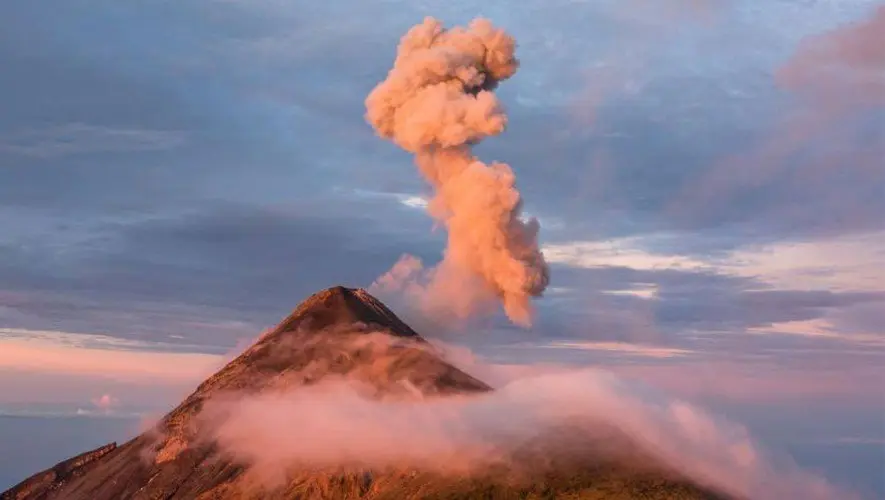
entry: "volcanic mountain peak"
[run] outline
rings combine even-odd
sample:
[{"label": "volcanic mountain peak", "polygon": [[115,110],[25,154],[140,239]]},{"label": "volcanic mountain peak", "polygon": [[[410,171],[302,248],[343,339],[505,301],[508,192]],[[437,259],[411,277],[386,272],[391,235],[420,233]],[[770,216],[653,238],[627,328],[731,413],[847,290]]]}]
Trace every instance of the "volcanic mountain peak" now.
[{"label": "volcanic mountain peak", "polygon": [[377,299],[364,290],[337,286],[316,293],[307,299],[276,327],[266,333],[252,346],[205,381],[177,407],[159,421],[153,429],[87,463],[75,474],[54,475],[52,481],[40,480],[40,488],[33,488],[35,477],[47,478],[47,471],[36,475],[3,494],[3,500],[49,499],[192,498],[236,480],[246,468],[222,455],[215,443],[200,436],[204,406],[208,401],[230,394],[258,393],[314,384],[323,379],[341,378],[360,383],[374,392],[375,397],[400,394],[423,395],[486,392],[489,386],[443,361],[420,336]]},{"label": "volcanic mountain peak", "polygon": [[[435,355],[422,337],[400,319],[380,301],[364,290],[337,286],[317,292],[304,301],[276,327],[268,331],[253,345],[221,370],[204,382],[190,398],[203,399],[208,393],[223,390],[254,390],[295,383],[313,383],[328,374],[364,377],[359,369],[382,365],[380,358],[395,357],[402,361],[392,368],[398,373],[388,373],[388,382],[404,379],[413,379],[420,374],[439,375],[443,372],[459,373],[455,380],[423,380],[425,388],[443,392],[489,390],[488,386],[445,363]],[[456,387],[446,388],[448,382],[454,383]]]},{"label": "volcanic mountain peak", "polygon": [[[671,498],[702,499],[719,498],[680,480],[630,468],[593,465],[567,469],[539,468],[548,471],[535,483],[512,484],[505,476],[447,477],[429,471],[372,469],[294,470],[281,486],[270,490],[254,482],[251,465],[226,453],[211,431],[212,419],[225,418],[224,411],[218,412],[214,402],[266,394],[295,395],[300,387],[337,379],[360,385],[369,399],[430,397],[488,393],[492,388],[443,360],[436,351],[387,307],[364,290],[339,287],[324,290],[309,297],[275,328],[267,332],[251,347],[201,384],[194,392],[149,431],[120,446],[109,445],[61,463],[26,480],[0,496],[2,500],[112,499],[335,498],[393,499],[406,498],[545,498],[562,493],[567,498]],[[538,463],[551,463],[543,455]]]},{"label": "volcanic mountain peak", "polygon": [[336,286],[315,293],[303,302],[267,336],[270,337],[303,328],[314,330],[321,330],[336,326],[347,326],[358,323],[385,328],[394,336],[420,339],[419,335],[401,320],[381,302],[362,288],[356,289]]},{"label": "volcanic mountain peak", "polygon": [[186,400],[160,422],[162,444],[156,449],[155,460],[159,463],[173,460],[196,440],[195,429],[200,426],[193,421],[201,412],[206,401],[230,393],[244,394],[287,389],[337,377],[360,383],[375,397],[393,397],[399,395],[423,395],[484,392],[490,390],[489,386],[450,365],[437,356],[420,336],[377,299],[364,290],[337,286],[319,292],[308,298],[275,328],[267,332],[251,347],[201,384]]}]

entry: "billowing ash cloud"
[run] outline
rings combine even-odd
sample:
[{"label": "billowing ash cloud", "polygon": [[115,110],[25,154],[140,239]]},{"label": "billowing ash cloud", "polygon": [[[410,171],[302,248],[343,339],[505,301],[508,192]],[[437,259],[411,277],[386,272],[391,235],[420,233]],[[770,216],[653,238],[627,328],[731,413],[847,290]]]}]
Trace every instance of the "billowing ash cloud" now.
[{"label": "billowing ash cloud", "polygon": [[466,317],[498,298],[512,321],[525,325],[531,324],[532,311],[530,299],[542,294],[549,281],[549,271],[537,242],[539,225],[536,219],[525,221],[521,218],[521,197],[515,186],[515,176],[510,167],[502,163],[485,164],[472,155],[471,146],[486,137],[499,134],[504,130],[507,119],[492,89],[501,81],[511,77],[518,69],[513,38],[484,19],[473,20],[467,28],[444,29],[434,18],[426,18],[423,23],[414,27],[401,39],[393,69],[366,99],[367,118],[379,135],[414,153],[418,168],[436,192],[427,210],[448,229],[448,243],[443,260],[436,268],[425,272],[419,260],[409,256],[378,282],[386,288],[411,286],[427,311]]}]

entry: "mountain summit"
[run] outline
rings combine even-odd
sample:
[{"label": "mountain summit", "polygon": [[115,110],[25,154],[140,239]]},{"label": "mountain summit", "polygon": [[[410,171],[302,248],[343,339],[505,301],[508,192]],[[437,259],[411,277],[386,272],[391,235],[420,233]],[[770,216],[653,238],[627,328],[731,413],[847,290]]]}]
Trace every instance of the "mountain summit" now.
[{"label": "mountain summit", "polygon": [[574,498],[710,499],[720,498],[658,469],[610,463],[550,468],[550,457],[542,457],[546,467],[524,467],[539,475],[515,480],[504,471],[468,477],[453,477],[415,470],[296,470],[272,488],[258,484],[249,476],[250,464],[235,461],[202,432],[209,401],[227,394],[260,394],[294,390],[336,378],[361,384],[367,398],[471,396],[493,391],[490,386],[447,363],[436,351],[387,307],[364,290],[338,286],[316,293],[297,307],[285,320],[207,380],[149,431],[118,447],[113,443],[68,460],[31,477],[0,495],[0,500],[110,499],[339,498],[393,499],[410,498]]}]

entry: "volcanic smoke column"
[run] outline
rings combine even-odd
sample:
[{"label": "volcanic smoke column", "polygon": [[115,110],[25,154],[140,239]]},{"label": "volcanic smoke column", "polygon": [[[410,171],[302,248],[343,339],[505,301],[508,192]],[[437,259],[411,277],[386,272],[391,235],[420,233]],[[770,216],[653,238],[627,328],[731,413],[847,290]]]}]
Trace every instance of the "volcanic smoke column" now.
[{"label": "volcanic smoke column", "polygon": [[[511,321],[529,326],[532,316],[531,297],[540,296],[549,283],[549,270],[538,245],[539,223],[534,218],[526,221],[521,218],[521,197],[514,186],[515,178],[509,166],[502,163],[485,164],[473,156],[470,146],[489,136],[499,134],[504,130],[507,119],[493,91],[499,82],[512,76],[518,68],[514,38],[484,19],[476,19],[466,28],[444,29],[439,21],[428,17],[420,24],[410,29],[400,42],[393,70],[366,98],[367,118],[378,134],[415,154],[417,166],[436,192],[428,207],[431,215],[447,227],[448,242],[442,263],[428,272],[424,290],[431,301],[462,317],[472,314],[480,305],[498,297]],[[400,261],[386,278],[394,281],[421,268],[420,261],[412,257]]]}]

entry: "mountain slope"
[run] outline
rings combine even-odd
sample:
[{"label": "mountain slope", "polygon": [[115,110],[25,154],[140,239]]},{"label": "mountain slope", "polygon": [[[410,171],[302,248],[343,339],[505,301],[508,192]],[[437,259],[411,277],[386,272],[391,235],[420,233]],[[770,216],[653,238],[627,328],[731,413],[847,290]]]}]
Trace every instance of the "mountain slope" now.
[{"label": "mountain slope", "polygon": [[231,392],[255,394],[307,385],[337,377],[363,383],[368,398],[409,397],[417,392],[424,397],[482,393],[493,390],[489,386],[440,359],[423,339],[384,305],[363,290],[334,287],[311,296],[274,329],[260,338],[255,344],[208,379],[157,424],[156,428],[118,447],[110,446],[74,458],[36,475],[3,494],[1,500],[102,499],[341,498],[604,498],[685,499],[720,498],[662,473],[660,468],[628,466],[610,461],[550,466],[548,458],[528,449],[523,464],[546,463],[543,467],[526,466],[519,475],[507,470],[491,470],[479,476],[454,477],[413,470],[353,470],[295,471],[272,490],[256,484],[247,466],[230,460],[214,441],[201,437],[201,417],[207,400]]}]

